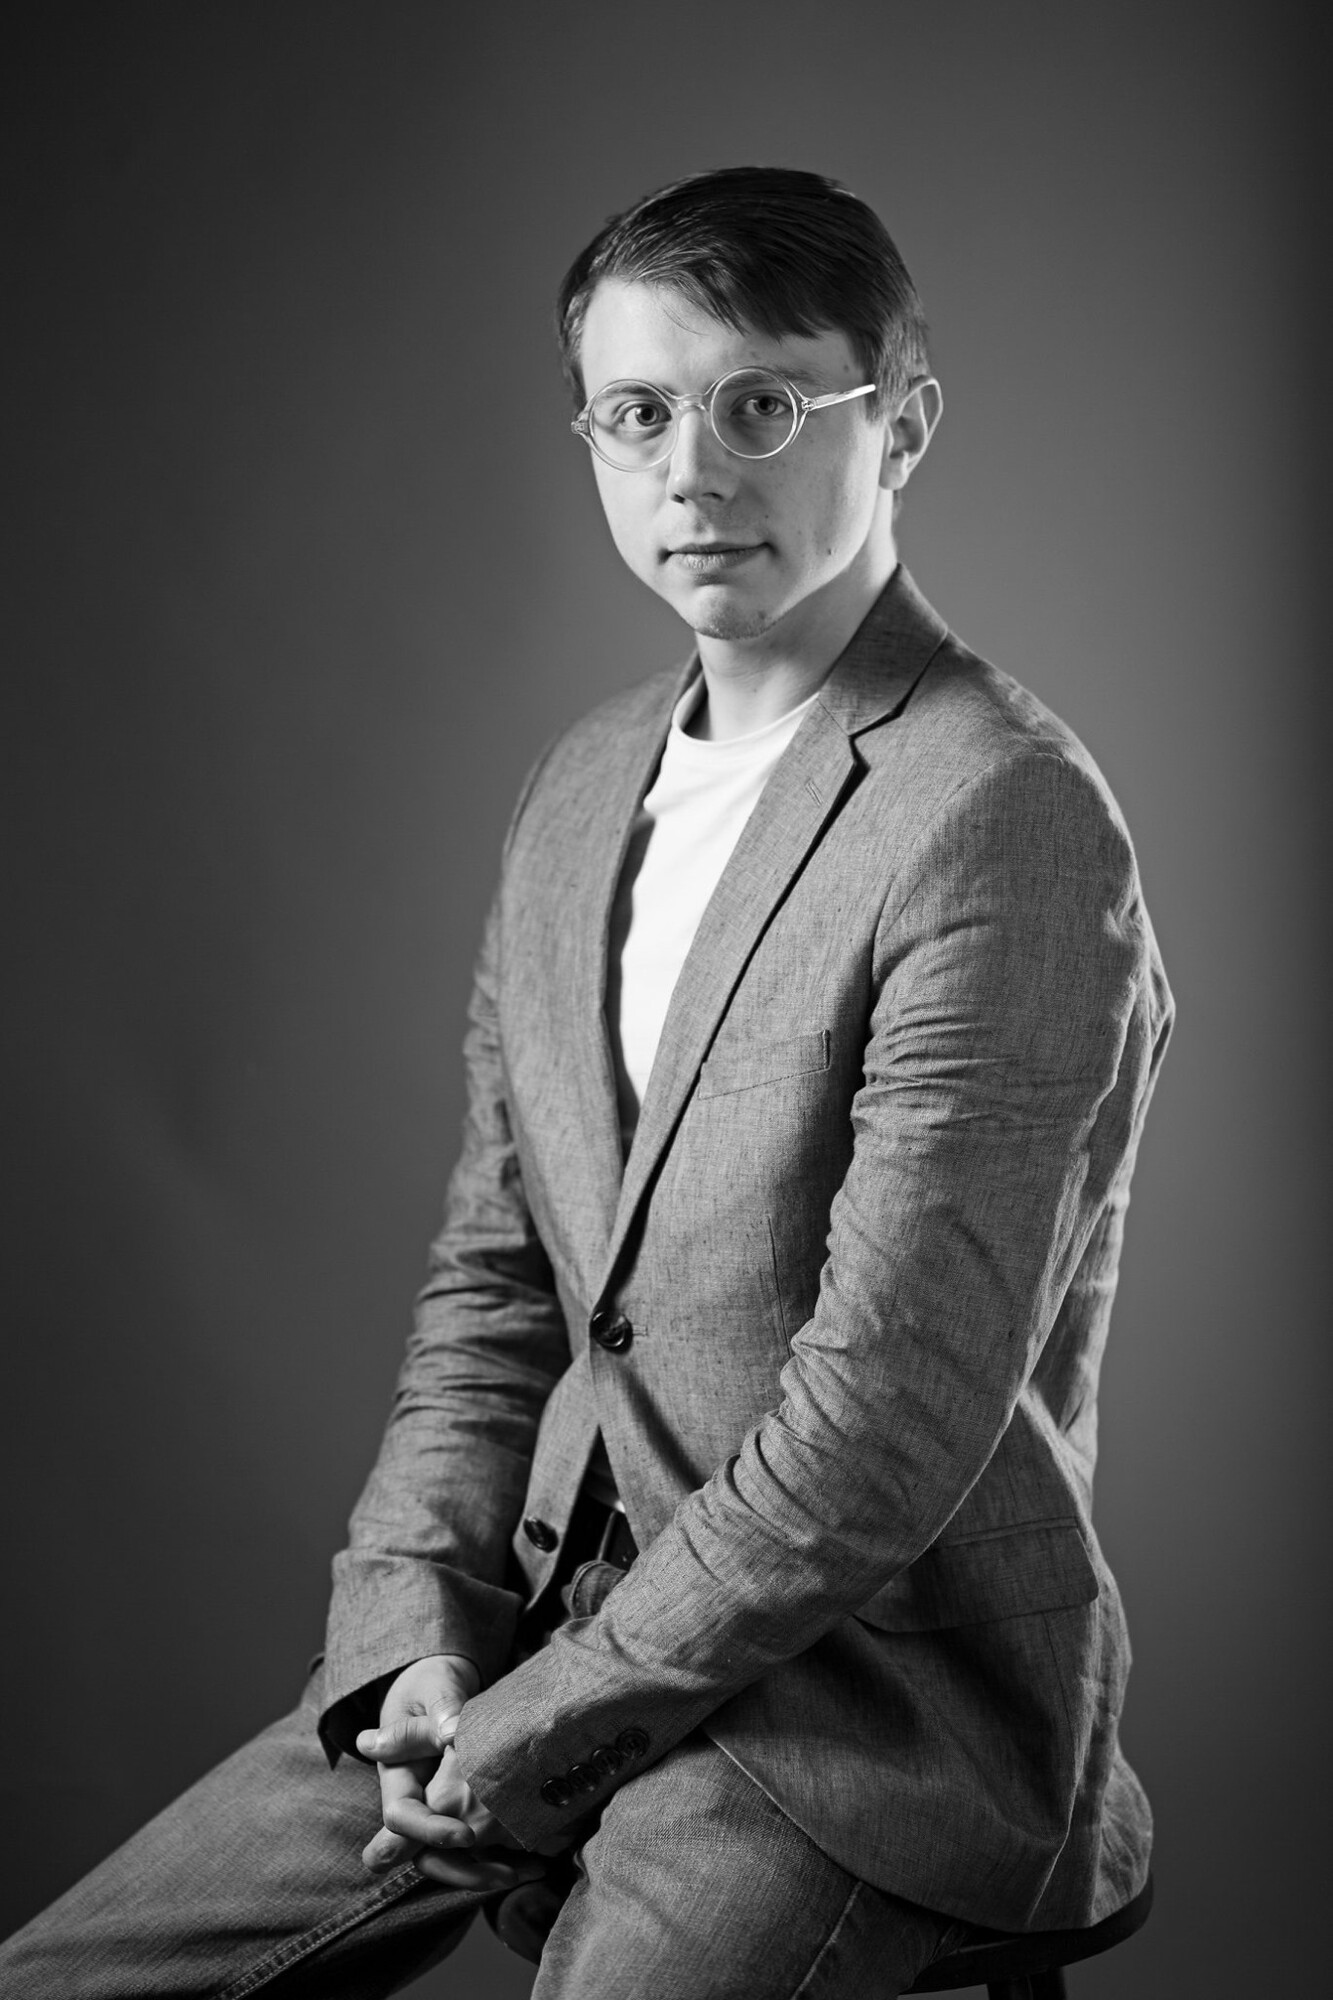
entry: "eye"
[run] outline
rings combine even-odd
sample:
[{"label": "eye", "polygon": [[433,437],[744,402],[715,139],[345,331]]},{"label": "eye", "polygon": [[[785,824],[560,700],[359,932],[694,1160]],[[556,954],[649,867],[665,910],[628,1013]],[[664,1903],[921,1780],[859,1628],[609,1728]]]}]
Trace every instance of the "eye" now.
[{"label": "eye", "polygon": [[794,404],[784,382],[762,370],[738,375],[722,384],[716,407],[724,422],[752,428],[780,426],[791,421],[794,415]]},{"label": "eye", "polygon": [[797,421],[797,408],[784,381],[764,370],[743,372],[721,383],[713,409],[714,427],[721,442],[740,457],[765,458],[782,449],[794,433]]},{"label": "eye", "polygon": [[660,400],[639,392],[619,396],[605,404],[598,404],[597,418],[600,425],[624,435],[643,435],[658,430],[671,423],[671,412]]},{"label": "eye", "polygon": [[647,401],[640,401],[624,407],[618,419],[625,427],[633,429],[648,429],[669,421],[669,414],[662,405]]},{"label": "eye", "polygon": [[771,390],[753,390],[739,398],[734,407],[736,416],[768,423],[789,416],[790,405],[786,396],[780,392]]}]

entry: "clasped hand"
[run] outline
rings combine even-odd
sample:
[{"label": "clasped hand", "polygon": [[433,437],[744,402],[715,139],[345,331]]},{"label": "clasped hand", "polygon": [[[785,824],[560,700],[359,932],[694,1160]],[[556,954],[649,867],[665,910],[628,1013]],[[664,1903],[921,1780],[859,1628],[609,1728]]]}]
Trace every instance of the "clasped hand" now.
[{"label": "clasped hand", "polygon": [[450,1887],[499,1891],[544,1873],[541,1858],[522,1851],[507,1829],[486,1809],[461,1773],[452,1743],[464,1705],[479,1689],[479,1676],[471,1660],[458,1656],[431,1656],[414,1662],[393,1680],[382,1700],[379,1727],[358,1733],[357,1750],[378,1765],[383,1825],[363,1850],[364,1866],[380,1874],[411,1859],[421,1875]]}]

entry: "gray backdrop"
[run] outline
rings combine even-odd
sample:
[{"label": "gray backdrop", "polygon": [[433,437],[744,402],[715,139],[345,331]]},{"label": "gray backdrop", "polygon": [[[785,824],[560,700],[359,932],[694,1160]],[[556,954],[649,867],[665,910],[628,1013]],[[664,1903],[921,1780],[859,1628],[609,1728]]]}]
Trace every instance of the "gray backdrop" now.
[{"label": "gray backdrop", "polygon": [[[4,264],[11,329],[5,667],[7,1260],[4,1916],[15,1923],[293,1695],[320,1634],[327,1565],[374,1446],[459,1118],[458,1040],[471,950],[506,813],[525,766],[554,726],[681,649],[683,629],[616,566],[561,393],[548,307],[563,266],[609,211],[679,172],[755,159],[835,172],[885,214],[927,300],[948,410],[905,513],[905,551],[922,586],[969,641],[1029,683],[1087,737],[1127,810],[1181,1009],[1178,1034],[1143,1150],[1106,1388],[1099,1517],[1138,1641],[1125,1740],[1159,1808],[1159,1912],[1141,1940],[1076,1979],[1079,1995],[1294,1992],[1326,1877],[1320,1519],[1327,1191],[1316,771],[1325,760],[1313,596],[1328,516],[1311,439],[1316,382],[1313,48],[1294,5],[779,4],[512,6],[472,18],[445,4],[104,4],[20,9],[3,131],[18,230]],[[527,1973],[482,1935],[465,1948],[453,1993],[522,1994]]]}]

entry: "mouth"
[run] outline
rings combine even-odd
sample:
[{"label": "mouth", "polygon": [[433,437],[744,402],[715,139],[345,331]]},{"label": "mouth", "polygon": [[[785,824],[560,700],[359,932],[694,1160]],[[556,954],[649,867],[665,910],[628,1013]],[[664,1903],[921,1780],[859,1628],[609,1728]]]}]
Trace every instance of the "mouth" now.
[{"label": "mouth", "polygon": [[735,567],[758,554],[763,547],[764,543],[744,544],[717,541],[683,543],[667,551],[668,558],[686,568],[704,574]]}]

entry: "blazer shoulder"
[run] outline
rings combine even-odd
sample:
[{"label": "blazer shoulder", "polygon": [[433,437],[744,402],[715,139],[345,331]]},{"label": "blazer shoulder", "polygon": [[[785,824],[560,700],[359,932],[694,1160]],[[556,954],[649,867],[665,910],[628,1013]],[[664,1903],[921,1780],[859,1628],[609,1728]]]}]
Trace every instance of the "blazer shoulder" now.
[{"label": "blazer shoulder", "polygon": [[577,789],[604,782],[609,771],[639,744],[647,745],[654,735],[665,736],[669,718],[694,666],[693,660],[662,668],[603,701],[551,738],[530,770],[519,797],[513,821],[517,824],[533,799],[571,787]]},{"label": "blazer shoulder", "polygon": [[944,728],[964,747],[974,747],[991,759],[1033,751],[1090,764],[1089,753],[1071,728],[1029,689],[974,651],[951,632],[944,638],[916,687],[905,711],[917,726]]},{"label": "blazer shoulder", "polygon": [[991,780],[1003,788],[1051,779],[1071,800],[1081,797],[1097,817],[1107,820],[1127,842],[1128,828],[1107,779],[1081,739],[1057,714],[1028,689],[949,633],[936,651],[897,721],[859,739],[868,764],[893,763],[896,784],[908,783],[917,794],[918,815],[928,817],[952,797],[970,792],[981,781]]},{"label": "blazer shoulder", "polygon": [[895,909],[938,877],[942,853],[1003,858],[1007,876],[1016,888],[1031,884],[1035,907],[1045,905],[1050,881],[1061,873],[1080,881],[1139,938],[1143,968],[1155,990],[1155,1008],[1168,1023],[1174,1008],[1146,907],[1134,845],[1122,811],[1102,771],[1078,735],[1037,696],[949,634],[936,652],[898,721],[861,739],[869,764],[879,763],[884,794],[912,827],[911,864],[895,872],[895,891],[885,909]]}]

